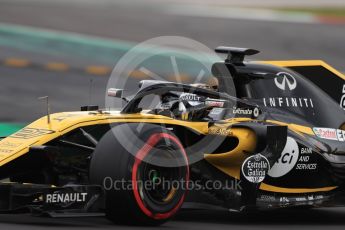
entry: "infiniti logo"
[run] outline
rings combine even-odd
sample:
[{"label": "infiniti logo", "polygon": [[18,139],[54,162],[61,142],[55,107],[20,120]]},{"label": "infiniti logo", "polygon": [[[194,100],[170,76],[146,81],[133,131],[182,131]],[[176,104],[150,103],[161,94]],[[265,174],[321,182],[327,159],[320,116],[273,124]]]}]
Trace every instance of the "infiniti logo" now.
[{"label": "infiniti logo", "polygon": [[295,78],[289,73],[283,72],[279,72],[274,80],[276,85],[279,89],[284,90],[286,89],[286,87],[290,90],[294,90],[296,88],[297,84],[297,82]]}]

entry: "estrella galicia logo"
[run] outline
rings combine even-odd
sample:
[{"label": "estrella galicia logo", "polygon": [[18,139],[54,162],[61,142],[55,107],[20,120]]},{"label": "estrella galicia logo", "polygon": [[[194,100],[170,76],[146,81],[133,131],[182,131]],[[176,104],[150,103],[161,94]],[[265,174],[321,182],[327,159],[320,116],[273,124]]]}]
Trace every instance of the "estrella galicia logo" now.
[{"label": "estrella galicia logo", "polygon": [[289,89],[290,91],[293,90],[297,87],[297,82],[295,78],[289,73],[285,72],[279,72],[274,80],[276,85],[279,89],[284,90]]},{"label": "estrella galicia logo", "polygon": [[243,175],[246,179],[247,180],[252,183],[261,183],[265,178],[267,173],[270,169],[270,165],[268,159],[264,156],[260,154],[256,154],[247,158],[242,165],[242,173]]}]

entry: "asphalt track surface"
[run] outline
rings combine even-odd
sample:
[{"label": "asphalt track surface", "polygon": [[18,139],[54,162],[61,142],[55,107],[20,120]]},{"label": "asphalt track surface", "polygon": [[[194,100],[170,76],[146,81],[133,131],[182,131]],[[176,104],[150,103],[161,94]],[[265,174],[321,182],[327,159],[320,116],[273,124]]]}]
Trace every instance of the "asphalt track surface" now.
[{"label": "asphalt track surface", "polygon": [[120,3],[116,4],[86,4],[66,3],[62,4],[50,2],[45,4],[40,1],[31,3],[30,0],[19,3],[0,0],[0,22],[6,22],[80,33],[135,42],[141,42],[154,37],[167,35],[182,36],[197,40],[211,48],[222,45],[256,48],[263,52],[255,58],[262,59],[322,59],[339,68],[344,68],[344,59],[345,47],[343,43],[345,35],[344,25],[332,25],[326,24],[322,25],[257,21],[253,20],[243,20],[202,17],[194,17],[175,15],[170,11],[169,5],[133,4]]},{"label": "asphalt track surface", "polygon": [[[168,6],[163,5],[115,3],[110,5],[93,3],[83,4],[65,1],[61,3],[52,1],[13,1],[0,0],[0,22],[17,24],[85,34],[134,42],[141,42],[154,37],[167,35],[182,36],[197,40],[211,48],[222,45],[257,48],[263,52],[254,58],[270,60],[285,59],[322,59],[341,70],[345,69],[344,63],[345,49],[344,43],[345,33],[344,25],[290,23],[286,23],[201,17],[191,17],[171,14]],[[73,73],[53,73],[32,69],[9,69],[5,67],[0,67],[1,78],[5,80],[0,86],[1,97],[0,102],[1,108],[0,119],[4,122],[11,121],[26,122],[36,119],[42,109],[35,98],[49,93],[52,101],[53,111],[60,111],[74,109],[87,102],[89,76]],[[5,46],[1,47],[0,58],[13,57],[22,57],[39,61],[52,60],[65,60],[72,65],[85,65],[93,62],[100,64],[101,60],[89,58],[80,58],[72,56],[60,56],[45,54],[38,49],[33,52],[24,51],[18,48],[9,48]],[[94,77],[96,84],[94,94],[97,99],[93,102],[103,106],[106,80]],[[95,50],[95,54],[102,55]],[[23,113],[18,111],[31,111]]]},{"label": "asphalt track surface", "polygon": [[[232,213],[220,211],[182,211],[171,221],[156,229],[190,229],[192,230],[227,229],[237,229],[241,230],[250,229],[289,229],[293,228],[300,229],[343,229],[345,224],[344,210],[335,208],[334,209],[310,210],[293,210],[246,214]],[[58,219],[53,219],[23,215],[14,216],[8,215],[0,215],[0,225],[1,229],[11,230],[26,229],[49,229],[53,230],[72,229],[76,230],[83,229],[155,229],[155,228],[132,227],[126,226],[116,226],[102,217],[92,218]]]},{"label": "asphalt track surface", "polygon": [[[229,45],[256,48],[264,52],[257,57],[261,59],[323,59],[341,70],[345,69],[344,61],[345,53],[345,30],[344,25],[320,25],[221,19],[199,17],[177,16],[151,5],[136,5],[120,4],[110,7],[106,5],[88,4],[58,4],[26,1],[19,3],[8,1],[0,1],[0,22],[4,22],[87,34],[136,42],[140,42],[153,37],[165,35],[175,35],[188,37],[199,41],[212,48],[221,45]],[[94,80],[92,104],[104,105],[104,95],[107,77],[101,77],[69,72],[65,73],[51,72],[33,68],[15,68],[0,66],[0,121],[11,122],[27,122],[44,115],[45,111],[44,103],[36,99],[40,96],[50,95],[53,111],[77,110],[80,105],[88,104],[90,100],[88,95],[90,78]],[[345,224],[345,210],[340,208],[317,210],[300,210],[278,211],[247,215],[216,211],[189,211],[180,213],[174,220],[164,225],[161,229],[287,229],[294,227],[312,229],[343,229]],[[123,226],[114,226],[102,218],[54,219],[33,217],[26,215],[13,216],[9,215],[0,215],[0,229],[7,229],[110,229],[123,229],[128,228]],[[1,47],[0,57],[17,56],[38,60],[44,60],[58,58],[66,60],[72,65],[86,65],[95,60],[81,59],[74,57],[58,57],[38,52],[29,52],[14,48]],[[129,84],[137,85],[137,79]]]}]

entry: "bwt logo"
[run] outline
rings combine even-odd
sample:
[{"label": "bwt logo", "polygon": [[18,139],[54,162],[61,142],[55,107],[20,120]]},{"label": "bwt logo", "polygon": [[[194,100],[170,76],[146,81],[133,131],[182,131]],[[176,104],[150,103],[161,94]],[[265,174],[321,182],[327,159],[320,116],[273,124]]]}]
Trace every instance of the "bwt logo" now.
[{"label": "bwt logo", "polygon": [[295,78],[289,73],[283,72],[279,72],[274,80],[277,87],[282,90],[286,90],[286,88],[290,90],[294,90],[297,86],[297,82]]}]

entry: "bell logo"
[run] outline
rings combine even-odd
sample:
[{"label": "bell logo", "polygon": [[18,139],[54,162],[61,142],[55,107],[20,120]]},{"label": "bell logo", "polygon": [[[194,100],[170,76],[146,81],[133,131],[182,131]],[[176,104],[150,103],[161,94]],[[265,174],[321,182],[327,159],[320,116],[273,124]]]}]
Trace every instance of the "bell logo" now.
[{"label": "bell logo", "polygon": [[271,177],[276,178],[281,177],[289,173],[295,166],[299,158],[299,148],[297,143],[293,138],[289,137],[288,136],[286,144],[280,158],[275,163],[272,168],[268,171],[268,175]]},{"label": "bell logo", "polygon": [[287,90],[285,89],[294,90],[297,86],[297,82],[295,78],[289,73],[283,72],[279,72],[274,80],[277,87],[282,90]]}]

